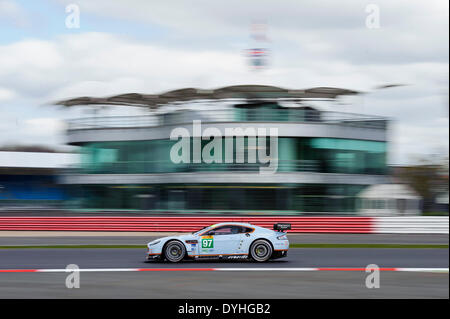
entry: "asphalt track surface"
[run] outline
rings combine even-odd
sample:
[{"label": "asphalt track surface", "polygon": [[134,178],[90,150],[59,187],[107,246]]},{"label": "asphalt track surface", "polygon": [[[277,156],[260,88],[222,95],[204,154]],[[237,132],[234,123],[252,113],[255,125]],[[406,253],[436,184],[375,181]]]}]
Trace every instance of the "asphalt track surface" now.
[{"label": "asphalt track surface", "polygon": [[[102,235],[101,233],[94,235],[75,235],[68,232],[63,233],[64,235],[55,236],[47,234],[44,232],[0,232],[0,245],[75,245],[79,244],[118,245],[144,245],[150,241],[160,237],[166,236],[166,234],[161,234],[157,236],[151,233],[145,234],[128,234]],[[366,243],[375,244],[449,244],[449,234],[350,234],[289,234],[288,236],[291,243],[327,243],[362,244]],[[27,234],[25,236],[19,234]]]},{"label": "asphalt track surface", "polygon": [[283,299],[318,298],[442,298],[449,298],[448,282],[449,278],[448,274],[434,273],[380,272],[380,287],[376,289],[368,289],[365,284],[367,274],[363,272],[208,272],[131,272],[111,273],[80,273],[80,288],[67,289],[65,285],[67,273],[0,273],[0,298],[95,298],[152,298],[184,299],[203,298],[242,299],[266,298]]},{"label": "asphalt track surface", "polygon": [[[66,273],[0,273],[0,298],[251,298],[449,298],[448,283],[448,273],[390,272],[381,272],[379,289],[368,289],[365,284],[367,274],[362,271],[349,271],[287,272],[273,271],[193,272],[112,272],[80,273],[80,289],[69,289],[65,287]],[[185,262],[181,264],[173,264],[158,262],[144,262],[145,249],[37,249],[0,249],[0,269],[64,268],[69,264],[77,264],[81,269],[90,268],[255,268],[330,267],[365,267],[369,264],[376,264],[380,267],[415,267],[448,268],[449,260],[448,249],[354,249],[350,248],[338,249],[290,249],[288,257],[262,264],[244,261],[217,261]]]},{"label": "asphalt track surface", "polygon": [[[381,272],[379,289],[368,289],[365,285],[366,273],[350,271],[290,272],[274,271],[218,272],[111,272],[81,273],[80,289],[69,289],[65,287],[66,273],[0,273],[0,298],[228,298],[400,298],[449,298],[449,273],[395,272]],[[407,249],[349,248],[291,249],[287,258],[261,264],[245,261],[214,261],[186,262],[178,265],[158,262],[144,262],[145,249],[76,249],[39,249],[0,249],[0,269],[45,269],[64,268],[69,264],[76,264],[81,268],[280,268],[309,267],[365,267],[370,264],[376,264],[380,267],[447,268],[449,263],[448,249]],[[0,245],[58,245],[71,244],[141,245],[163,235],[150,233],[142,234],[87,234],[63,233],[58,236],[36,232],[20,233],[0,232]],[[449,244],[449,235],[373,234],[289,234],[290,243],[336,243]]]},{"label": "asphalt track surface", "polygon": [[250,261],[190,261],[174,264],[153,261],[144,262],[145,249],[125,248],[120,249],[112,248],[101,248],[91,249],[85,248],[51,249],[39,248],[37,249],[0,249],[0,269],[45,269],[64,268],[69,264],[75,264],[82,268],[162,268],[166,267],[179,268],[247,267],[251,268],[258,267],[282,268],[303,267],[365,267],[370,264],[375,264],[380,267],[427,268],[448,268],[449,262],[449,249],[400,249],[394,248],[384,249],[372,248],[368,249],[362,248],[295,248],[289,250],[288,257],[263,263],[258,263]]}]

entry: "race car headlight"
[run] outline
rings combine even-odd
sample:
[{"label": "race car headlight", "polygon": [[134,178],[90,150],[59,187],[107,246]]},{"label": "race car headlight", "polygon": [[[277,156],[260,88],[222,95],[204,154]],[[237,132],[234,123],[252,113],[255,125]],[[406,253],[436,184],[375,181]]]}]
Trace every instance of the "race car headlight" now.
[{"label": "race car headlight", "polygon": [[148,246],[152,246],[157,244],[160,243],[160,240],[159,240],[152,242],[148,244]]},{"label": "race car headlight", "polygon": [[278,236],[277,239],[280,240],[287,240],[287,238],[288,240],[287,235],[280,235],[282,236]]}]

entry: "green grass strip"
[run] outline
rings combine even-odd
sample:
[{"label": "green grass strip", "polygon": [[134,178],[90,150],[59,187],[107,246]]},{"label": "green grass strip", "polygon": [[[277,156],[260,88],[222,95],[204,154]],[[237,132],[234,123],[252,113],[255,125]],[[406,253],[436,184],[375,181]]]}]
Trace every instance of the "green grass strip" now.
[{"label": "green grass strip", "polygon": [[[379,243],[374,244],[366,243],[368,244],[342,243],[335,243],[331,244],[325,243],[292,243],[289,248],[397,248],[414,249],[418,248],[422,249],[427,248],[449,249],[449,244],[377,244]],[[83,245],[0,245],[0,249],[70,249],[72,248],[83,249],[114,248],[114,249],[133,248],[145,249],[146,245],[94,245],[87,244]]]}]

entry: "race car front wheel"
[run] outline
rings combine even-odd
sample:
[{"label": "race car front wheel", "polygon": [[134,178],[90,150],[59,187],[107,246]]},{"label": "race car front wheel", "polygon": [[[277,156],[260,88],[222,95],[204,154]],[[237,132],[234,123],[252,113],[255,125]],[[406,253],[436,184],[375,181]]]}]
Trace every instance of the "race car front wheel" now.
[{"label": "race car front wheel", "polygon": [[268,260],[271,256],[273,251],[271,244],[265,240],[255,240],[257,241],[253,242],[250,248],[250,255],[252,259],[258,262],[264,262]]},{"label": "race car front wheel", "polygon": [[170,241],[165,247],[164,251],[164,255],[167,260],[171,262],[178,262],[182,260],[185,256],[186,251],[185,247],[181,242],[177,241]]}]

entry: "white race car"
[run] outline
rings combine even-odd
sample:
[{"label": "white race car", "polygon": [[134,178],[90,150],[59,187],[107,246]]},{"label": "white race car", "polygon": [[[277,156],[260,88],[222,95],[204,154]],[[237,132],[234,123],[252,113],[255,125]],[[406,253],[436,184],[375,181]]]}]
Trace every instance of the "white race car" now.
[{"label": "white race car", "polygon": [[264,262],[270,259],[286,257],[289,246],[289,242],[287,236],[283,231],[291,229],[291,224],[275,224],[273,230],[245,223],[229,222],[225,222],[209,226],[191,234],[164,237],[153,241],[147,244],[147,260],[157,259],[172,262],[179,262],[185,259],[195,259],[193,260],[214,258],[221,259],[246,259],[250,258],[258,262]]}]

